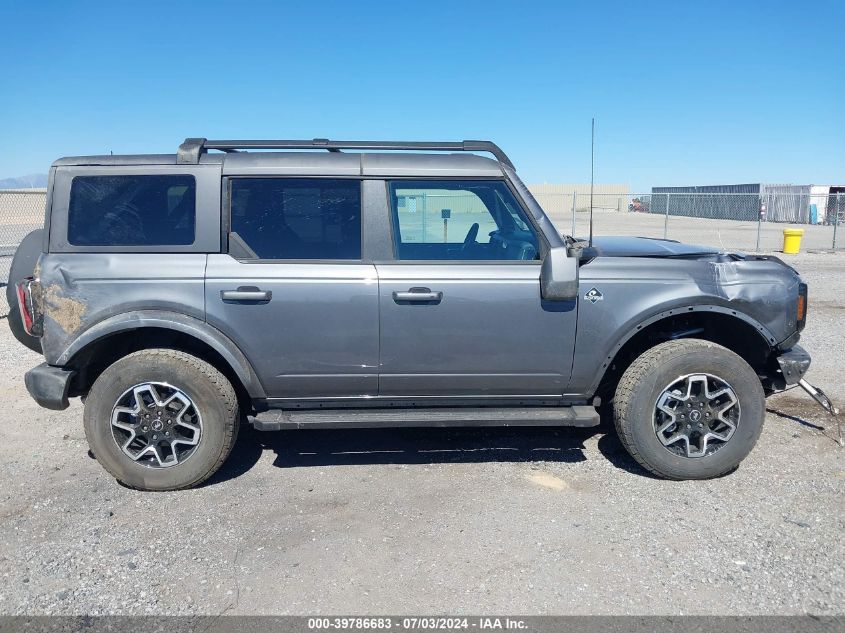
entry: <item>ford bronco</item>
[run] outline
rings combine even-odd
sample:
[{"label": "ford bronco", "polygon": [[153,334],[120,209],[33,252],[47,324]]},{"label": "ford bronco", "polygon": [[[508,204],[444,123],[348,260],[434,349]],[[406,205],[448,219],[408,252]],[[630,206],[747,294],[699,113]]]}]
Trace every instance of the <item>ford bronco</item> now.
[{"label": "ford bronco", "polygon": [[830,409],[825,396],[802,380],[811,359],[798,343],[807,313],[807,288],[796,271],[775,257],[731,253],[664,240],[606,237],[587,242],[559,234],[499,147],[488,141],[429,143],[309,141],[212,141],[192,137],[174,154],[61,158],[50,168],[45,227],[28,235],[16,252],[9,281],[10,327],[20,342],[43,354],[45,362],[26,373],[27,391],[44,408],[65,409],[73,396],[84,399],[84,430],[94,457],[116,479],[139,490],[170,490],[195,486],[213,474],[229,455],[244,417],[259,430],[301,428],[484,425],[598,425],[600,405],[610,408],[621,442],[637,462],[657,476],[675,479],[711,478],[730,472],[749,454],[762,430],[767,395],[800,382]]}]

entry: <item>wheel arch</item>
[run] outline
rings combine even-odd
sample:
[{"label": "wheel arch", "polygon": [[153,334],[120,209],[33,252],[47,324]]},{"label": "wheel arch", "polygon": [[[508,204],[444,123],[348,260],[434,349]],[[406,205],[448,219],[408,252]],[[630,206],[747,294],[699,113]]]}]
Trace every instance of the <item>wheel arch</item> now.
[{"label": "wheel arch", "polygon": [[160,347],[183,350],[198,356],[211,363],[227,376],[241,395],[253,399],[261,399],[267,397],[264,389],[250,362],[235,344],[219,330],[194,317],[174,312],[155,310],[140,310],[109,317],[87,329],[68,346],[57,359],[56,365],[77,367],[79,371],[75,386],[76,392],[84,393],[107,365],[130,353],[143,349]]},{"label": "wheel arch", "polygon": [[699,338],[719,344],[736,353],[758,372],[763,369],[777,343],[775,336],[765,326],[743,312],[728,307],[716,305],[685,305],[663,310],[648,317],[627,329],[617,341],[603,361],[592,386],[592,392],[603,398],[610,394],[624,371],[644,351],[664,341],[685,338]]}]

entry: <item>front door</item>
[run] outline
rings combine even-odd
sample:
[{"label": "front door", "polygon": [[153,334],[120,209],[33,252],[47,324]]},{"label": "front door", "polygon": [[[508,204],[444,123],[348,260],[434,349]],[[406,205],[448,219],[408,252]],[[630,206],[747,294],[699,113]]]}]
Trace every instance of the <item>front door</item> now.
[{"label": "front door", "polygon": [[396,261],[378,263],[381,361],[379,392],[381,397],[460,398],[560,398],[570,377],[576,324],[576,301],[544,302],[540,295],[540,256],[542,248],[537,231],[503,180],[390,181],[389,187]]},{"label": "front door", "polygon": [[228,253],[209,255],[206,273],[206,310],[208,322],[229,336],[250,360],[269,398],[343,398],[378,395],[378,287],[375,266],[362,262],[361,243],[361,181],[353,179],[268,178],[230,178],[230,233],[228,237]]}]

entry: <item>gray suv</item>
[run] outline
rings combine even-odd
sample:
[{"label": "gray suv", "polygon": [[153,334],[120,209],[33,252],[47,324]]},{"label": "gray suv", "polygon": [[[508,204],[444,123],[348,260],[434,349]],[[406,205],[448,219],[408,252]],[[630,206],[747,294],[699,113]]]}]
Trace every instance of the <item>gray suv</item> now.
[{"label": "gray suv", "polygon": [[215,472],[229,455],[244,416],[259,431],[293,428],[495,425],[598,426],[598,407],[609,404],[621,442],[642,466],[663,478],[711,478],[733,470],[752,449],[762,429],[767,395],[803,380],[810,358],[797,344],[805,320],[807,290],[796,271],[775,257],[734,254],[670,241],[639,238],[598,238],[587,243],[558,233],[497,145],[484,141],[430,143],[307,141],[214,141],[187,138],[175,154],[62,158],[51,167],[44,229],[30,233],[16,252],[9,285],[10,327],[20,342],[43,354],[46,362],[26,373],[26,389],[44,408],[65,409],[70,397],[83,397],[85,433],[95,458],[120,482],[142,490],[171,490],[197,485]]}]

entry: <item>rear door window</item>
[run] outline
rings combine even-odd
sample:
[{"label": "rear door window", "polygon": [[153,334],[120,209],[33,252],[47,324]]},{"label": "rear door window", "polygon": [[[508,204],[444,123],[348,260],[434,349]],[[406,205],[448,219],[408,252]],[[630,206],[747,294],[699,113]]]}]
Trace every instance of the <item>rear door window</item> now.
[{"label": "rear door window", "polygon": [[193,244],[195,237],[196,207],[196,182],[192,175],[100,175],[74,177],[71,184],[68,218],[68,243],[77,246],[131,246],[186,245]]},{"label": "rear door window", "polygon": [[231,230],[252,252],[256,258],[264,260],[361,260],[361,181],[348,179],[290,178],[233,178],[231,182]]}]

